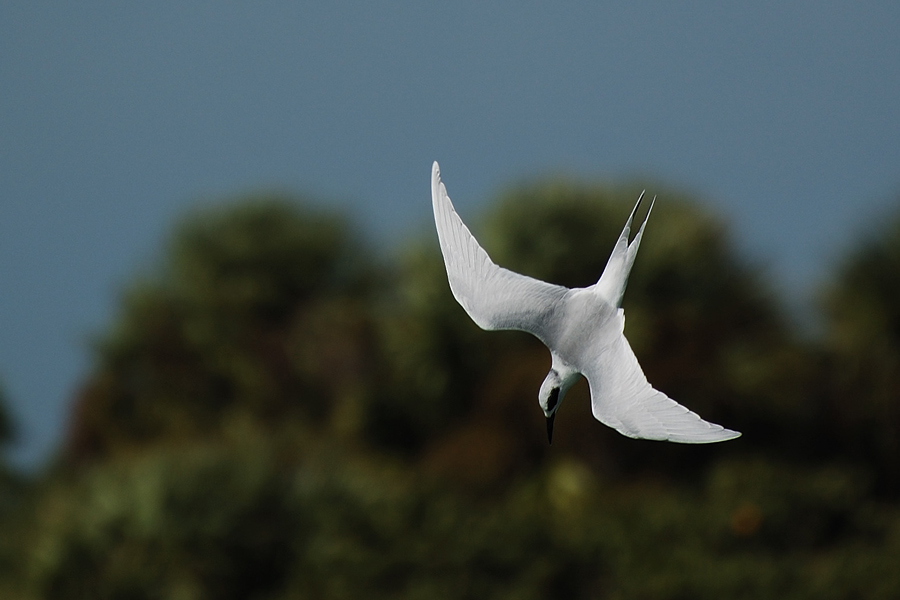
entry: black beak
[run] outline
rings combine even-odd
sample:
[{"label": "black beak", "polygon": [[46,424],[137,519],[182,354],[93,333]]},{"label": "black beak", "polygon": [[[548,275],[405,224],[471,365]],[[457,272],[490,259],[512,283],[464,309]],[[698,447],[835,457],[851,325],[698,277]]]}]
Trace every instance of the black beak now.
[{"label": "black beak", "polygon": [[552,445],[552,440],[553,426],[556,412],[555,412],[545,419],[547,419],[547,425],[548,443]]}]

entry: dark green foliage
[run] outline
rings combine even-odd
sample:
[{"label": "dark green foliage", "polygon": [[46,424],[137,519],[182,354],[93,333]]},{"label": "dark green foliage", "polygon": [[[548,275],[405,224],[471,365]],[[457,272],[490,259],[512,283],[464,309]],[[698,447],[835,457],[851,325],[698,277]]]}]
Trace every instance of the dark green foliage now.
[{"label": "dark green foliage", "polygon": [[831,384],[830,410],[839,416],[839,426],[829,431],[840,444],[839,450],[878,467],[879,484],[895,493],[900,492],[900,218],[894,218],[859,245],[842,264],[825,296],[827,323],[827,370]]},{"label": "dark green foliage", "polygon": [[[214,599],[379,598],[827,599],[900,597],[900,507],[897,503],[900,323],[900,224],[849,257],[827,295],[828,327],[823,342],[798,342],[758,270],[734,252],[723,224],[685,200],[663,193],[651,219],[625,298],[628,337],[652,383],[704,416],[745,432],[741,440],[704,447],[627,440],[591,418],[586,384],[577,384],[563,402],[552,447],[548,447],[536,392],[550,362],[547,350],[525,333],[480,331],[451,297],[434,233],[407,248],[393,269],[378,268],[341,218],[283,200],[260,199],[195,214],[178,228],[158,273],[130,288],[114,326],[97,342],[96,361],[74,406],[69,438],[57,465],[29,487],[17,480],[0,515],[0,598]],[[497,263],[556,283],[583,287],[597,281],[637,192],[555,182],[511,191],[475,230]]]},{"label": "dark green foliage", "polygon": [[278,465],[257,443],[249,446],[228,448],[199,445],[161,449],[135,457],[121,458],[87,470],[75,481],[57,483],[46,490],[38,506],[28,583],[40,598],[171,598],[245,598],[281,588],[288,575],[296,529],[292,524],[295,509],[287,505],[291,483],[278,470]]},{"label": "dark green foliage", "polygon": [[[0,597],[6,597],[11,593],[11,589],[16,578],[17,555],[21,552],[21,541],[26,533],[18,519],[24,509],[23,505],[28,497],[28,485],[26,480],[6,463],[5,457],[0,454]],[[13,423],[7,411],[7,400],[4,390],[0,385],[0,450],[4,448],[12,440],[14,433]]]},{"label": "dark green foliage", "polygon": [[144,445],[158,440],[214,434],[230,419],[246,413],[261,421],[278,425],[286,419],[321,425],[337,406],[354,401],[361,392],[366,348],[370,344],[365,302],[369,264],[351,242],[351,233],[339,218],[270,198],[195,215],[179,227],[160,278],[134,287],[125,298],[123,313],[115,329],[99,344],[98,365],[77,401],[68,458],[75,459],[117,452],[119,446]]},{"label": "dark green foliage", "polygon": [[38,507],[26,589],[41,598],[409,598],[799,598],[891,597],[900,591],[894,568],[900,556],[900,512],[866,501],[866,482],[850,470],[836,466],[802,470],[758,460],[722,462],[696,490],[643,481],[623,487],[597,478],[585,464],[571,459],[556,459],[487,500],[473,498],[382,459],[360,457],[326,445],[298,460],[284,461],[271,443],[259,438],[252,443],[158,450],[91,468],[74,481],[48,488]]},{"label": "dark green foliage", "polygon": [[14,437],[14,430],[12,421],[8,413],[7,403],[8,403],[3,387],[0,384],[0,447],[1,447],[9,443]]}]

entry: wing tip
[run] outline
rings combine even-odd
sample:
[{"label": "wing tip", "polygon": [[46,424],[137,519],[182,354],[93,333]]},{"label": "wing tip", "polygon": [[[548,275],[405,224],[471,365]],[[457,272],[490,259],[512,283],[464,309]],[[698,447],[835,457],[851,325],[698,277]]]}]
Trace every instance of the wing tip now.
[{"label": "wing tip", "polygon": [[711,427],[710,431],[700,434],[670,436],[667,441],[690,444],[708,444],[722,442],[736,439],[742,436],[741,432],[732,430],[716,425],[710,423]]},{"label": "wing tip", "polygon": [[439,163],[435,160],[432,165],[431,182],[433,188],[441,182],[441,177]]},{"label": "wing tip", "polygon": [[446,198],[449,202],[449,197],[447,193],[446,188],[442,181],[440,169],[438,162],[434,160],[432,168],[431,184],[432,190],[432,196],[433,202],[438,202],[439,198]]},{"label": "wing tip", "polygon": [[737,431],[728,429],[724,427],[722,433],[724,437],[719,441],[725,441],[738,438],[742,436],[742,432]]}]

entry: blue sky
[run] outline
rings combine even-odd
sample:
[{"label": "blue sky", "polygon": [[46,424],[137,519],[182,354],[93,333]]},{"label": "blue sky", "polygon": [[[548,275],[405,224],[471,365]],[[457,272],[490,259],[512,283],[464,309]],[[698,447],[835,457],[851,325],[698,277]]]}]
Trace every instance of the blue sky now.
[{"label": "blue sky", "polygon": [[265,188],[301,193],[344,209],[384,248],[429,225],[429,164],[437,158],[457,206],[471,221],[491,195],[513,182],[561,172],[586,180],[647,178],[694,193],[728,222],[744,254],[767,265],[775,284],[798,303],[827,275],[830,261],[899,202],[900,176],[900,4],[890,2],[526,2],[283,2],[81,3],[5,2],[0,6],[0,377],[21,435],[8,456],[18,465],[37,467],[58,445],[72,392],[90,367],[89,340],[112,320],[123,284],[152,268],[172,223],[190,207]]}]

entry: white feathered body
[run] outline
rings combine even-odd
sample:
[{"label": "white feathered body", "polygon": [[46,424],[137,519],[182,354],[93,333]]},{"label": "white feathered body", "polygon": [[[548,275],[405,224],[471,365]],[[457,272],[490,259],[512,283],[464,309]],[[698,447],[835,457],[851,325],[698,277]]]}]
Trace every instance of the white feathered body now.
[{"label": "white feathered body", "polygon": [[650,385],[624,335],[624,311],[619,307],[652,204],[634,240],[629,243],[630,225],[640,203],[639,199],[613,249],[606,267],[596,284],[590,287],[570,289],[518,274],[496,265],[481,247],[457,214],[441,180],[439,168],[435,161],[432,173],[432,196],[435,221],[451,292],[477,325],[486,330],[513,329],[525,331],[536,336],[550,349],[553,365],[541,388],[541,395],[556,387],[558,395],[549,410],[548,418],[554,415],[565,392],[579,374],[587,378],[591,390],[592,414],[600,421],[629,437],[689,443],[706,443],[733,439],[741,434],[704,420]]}]

